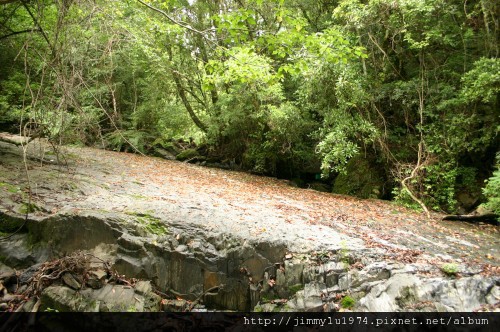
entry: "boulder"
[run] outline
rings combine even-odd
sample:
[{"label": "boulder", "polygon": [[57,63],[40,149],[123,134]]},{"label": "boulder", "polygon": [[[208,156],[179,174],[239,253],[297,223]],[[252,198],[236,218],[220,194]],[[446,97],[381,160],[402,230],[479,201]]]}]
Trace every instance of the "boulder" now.
[{"label": "boulder", "polygon": [[59,285],[49,286],[42,292],[40,310],[45,311],[55,310],[62,312],[75,311],[98,312],[142,312],[147,311],[152,312],[159,311],[160,307],[161,298],[150,291],[141,294],[130,286],[116,285],[109,284],[99,290],[89,289],[85,289],[77,292],[67,287]]},{"label": "boulder", "polygon": [[169,160],[175,160],[176,158],[175,154],[165,149],[159,147],[155,147],[154,149],[154,153],[153,153],[155,156],[163,158]]},{"label": "boulder", "polygon": [[62,281],[69,287],[75,290],[77,290],[81,288],[81,284],[75,279],[75,277],[70,273],[67,272],[62,275]]},{"label": "boulder", "polygon": [[378,312],[394,312],[401,308],[399,304],[403,304],[401,298],[405,298],[405,304],[409,302],[407,298],[412,296],[412,289],[419,284],[419,280],[415,275],[407,274],[397,274],[385,282],[379,284],[372,288],[370,292],[365,297],[361,298],[356,309],[363,311]]},{"label": "boulder", "polygon": [[196,149],[192,149],[191,148],[184,150],[181,152],[176,156],[176,160],[181,161],[187,161],[196,158],[200,157],[200,155]]}]

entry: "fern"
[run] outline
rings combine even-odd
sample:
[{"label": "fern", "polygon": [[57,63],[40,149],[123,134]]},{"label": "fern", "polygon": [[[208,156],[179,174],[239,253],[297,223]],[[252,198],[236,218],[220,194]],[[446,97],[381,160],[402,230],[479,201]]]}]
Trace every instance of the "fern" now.
[{"label": "fern", "polygon": [[125,130],[123,131],[117,130],[108,134],[104,137],[107,142],[107,148],[117,151],[135,151],[136,149],[142,153],[146,151],[152,138],[150,134],[146,132],[142,131],[130,130]]}]

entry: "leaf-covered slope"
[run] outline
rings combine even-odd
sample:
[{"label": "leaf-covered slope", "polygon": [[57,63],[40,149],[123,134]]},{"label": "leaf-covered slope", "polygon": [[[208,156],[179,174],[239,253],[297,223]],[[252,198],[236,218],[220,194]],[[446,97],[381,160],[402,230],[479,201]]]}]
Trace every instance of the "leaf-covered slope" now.
[{"label": "leaf-covered slope", "polygon": [[[312,251],[332,249],[361,250],[365,248],[377,248],[387,259],[408,262],[440,264],[450,261],[474,266],[479,271],[498,273],[499,245],[498,227],[489,225],[441,221],[441,215],[434,214],[429,221],[422,215],[384,201],[359,199],[292,187],[285,181],[243,173],[203,167],[178,162],[87,148],[65,148],[64,155],[70,163],[66,168],[29,160],[28,165],[33,193],[33,202],[37,208],[31,217],[40,217],[75,209],[140,214],[166,220],[173,219],[183,221],[186,225],[195,224],[206,229],[229,233],[255,243],[269,241],[284,245],[291,251]],[[20,148],[0,142],[0,210],[9,213],[19,213],[26,197],[26,183]],[[55,159],[55,156],[45,155],[45,159]]]}]

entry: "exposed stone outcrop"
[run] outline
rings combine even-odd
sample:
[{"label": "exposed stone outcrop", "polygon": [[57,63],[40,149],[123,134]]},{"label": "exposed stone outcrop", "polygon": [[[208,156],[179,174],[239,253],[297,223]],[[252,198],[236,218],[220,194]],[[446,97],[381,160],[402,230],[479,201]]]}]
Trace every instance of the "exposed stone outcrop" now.
[{"label": "exposed stone outcrop", "polygon": [[[340,310],[385,311],[417,310],[428,311],[471,311],[485,307],[498,309],[500,280],[494,263],[497,250],[495,237],[485,237],[486,244],[452,238],[448,232],[426,234],[416,229],[406,229],[406,224],[394,222],[390,234],[377,232],[383,223],[374,216],[365,222],[343,213],[325,214],[313,208],[332,195],[305,190],[300,192],[300,199],[289,198],[295,189],[275,181],[269,186],[272,190],[260,190],[258,179],[237,178],[220,170],[201,169],[182,163],[171,164],[188,168],[193,177],[181,182],[179,173],[167,172],[167,180],[157,173],[157,165],[151,166],[151,174],[144,175],[145,163],[92,160],[95,151],[91,150],[89,159],[74,164],[72,171],[62,172],[58,167],[33,165],[32,184],[37,190],[32,203],[41,208],[29,215],[27,222],[19,232],[0,244],[0,289],[4,289],[0,297],[1,310],[11,310],[19,294],[35,294],[42,300],[23,303],[23,310],[145,311],[166,310],[207,310],[220,309],[244,311],[333,311]],[[18,166],[19,156],[12,151],[0,163],[0,175],[8,186],[0,187],[0,231],[11,232],[24,224],[24,216],[17,212],[23,203],[19,181],[23,170]],[[46,262],[71,255],[78,251],[95,258],[85,269],[62,270],[54,276]],[[29,291],[30,282],[45,275],[54,281],[38,293]],[[469,247],[475,260],[482,260],[481,268],[467,262],[456,249]],[[383,218],[393,218],[393,207],[383,211]],[[223,179],[225,186],[212,186],[212,179]],[[340,198],[335,203],[344,204],[355,204]],[[314,201],[307,201],[304,193],[313,195]],[[231,198],[222,197],[229,190],[233,191]],[[163,295],[164,302],[152,289]],[[121,155],[108,153],[114,159]],[[443,261],[451,265],[444,269]]]},{"label": "exposed stone outcrop", "polygon": [[[30,233],[16,236],[16,262],[24,262],[26,267],[45,258],[36,251],[66,254],[78,249],[84,249],[96,256],[105,254],[108,262],[119,275],[150,280],[163,292],[190,301],[198,301],[211,308],[245,311],[312,311],[339,310],[342,297],[348,296],[354,298],[354,310],[370,311],[430,310],[435,311],[471,311],[486,305],[498,305],[500,278],[473,276],[456,279],[445,275],[436,267],[386,262],[375,258],[368,259],[364,252],[351,252],[347,259],[345,251],[329,251],[320,256],[303,253],[295,255],[285,254],[280,258],[276,256],[276,248],[250,245],[238,239],[225,239],[233,244],[229,250],[220,244],[217,236],[202,237],[202,233],[192,230],[188,232],[169,225],[172,234],[154,238],[137,236],[132,227],[126,220],[119,220],[116,215],[103,219],[89,215],[61,215],[42,221],[32,221],[28,227]],[[63,311],[159,311],[161,298],[153,293],[149,283],[139,282],[134,289],[128,286],[107,284],[103,279],[106,275],[101,269],[93,270],[86,288],[68,272],[62,275],[62,284],[49,287],[43,291],[41,308]],[[32,253],[18,248],[28,248],[32,239],[44,244]],[[178,307],[183,310],[193,309],[185,304],[169,303],[165,309],[172,310]],[[28,269],[20,280],[28,281],[34,272]],[[8,257],[14,254],[3,246],[1,254]],[[425,277],[422,272],[434,272],[434,278]],[[367,265],[355,264],[363,260]],[[5,268],[5,274],[12,270]]]}]

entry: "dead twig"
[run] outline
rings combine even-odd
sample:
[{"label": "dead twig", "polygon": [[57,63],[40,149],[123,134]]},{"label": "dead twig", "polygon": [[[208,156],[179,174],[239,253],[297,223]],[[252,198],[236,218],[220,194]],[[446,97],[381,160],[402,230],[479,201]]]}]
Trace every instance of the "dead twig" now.
[{"label": "dead twig", "polygon": [[[217,295],[218,293],[218,291],[222,290],[224,286],[224,284],[220,284],[220,285],[212,287],[207,290],[200,295],[193,301],[192,301],[187,309],[187,311],[192,311],[192,310],[196,305],[199,301],[207,295]],[[215,293],[213,293],[211,292],[215,290],[219,290]]]}]

